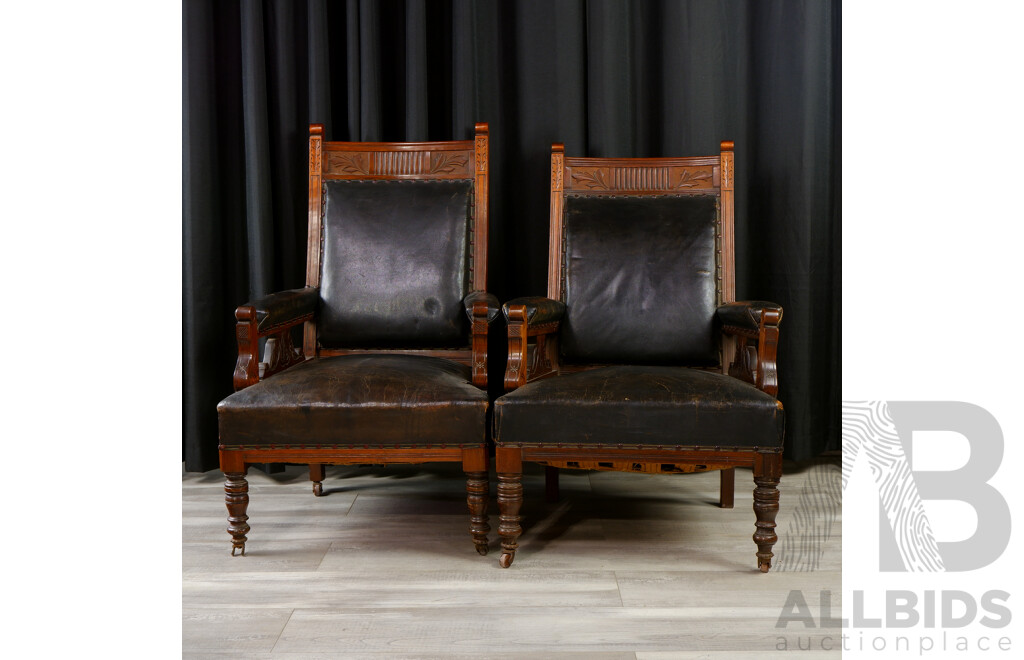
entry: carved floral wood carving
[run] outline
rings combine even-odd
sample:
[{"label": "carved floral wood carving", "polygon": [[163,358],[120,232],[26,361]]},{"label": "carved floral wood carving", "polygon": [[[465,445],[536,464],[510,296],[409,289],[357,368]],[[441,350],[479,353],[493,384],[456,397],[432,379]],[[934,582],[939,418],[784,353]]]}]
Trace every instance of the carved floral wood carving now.
[{"label": "carved floral wood carving", "polygon": [[464,175],[468,177],[472,174],[470,170],[469,158],[465,153],[441,151],[437,152],[419,151],[378,151],[374,152],[336,152],[328,155],[328,171],[333,174],[342,174],[376,176],[391,176],[435,174]]},{"label": "carved floral wood carving", "polygon": [[570,177],[573,184],[572,188],[602,191],[671,191],[712,187],[713,171],[711,167],[613,167],[576,167],[571,169]]},{"label": "carved floral wood carving", "polygon": [[476,139],[477,170],[480,172],[485,172],[486,170],[488,159],[488,142],[487,137],[476,137]]}]

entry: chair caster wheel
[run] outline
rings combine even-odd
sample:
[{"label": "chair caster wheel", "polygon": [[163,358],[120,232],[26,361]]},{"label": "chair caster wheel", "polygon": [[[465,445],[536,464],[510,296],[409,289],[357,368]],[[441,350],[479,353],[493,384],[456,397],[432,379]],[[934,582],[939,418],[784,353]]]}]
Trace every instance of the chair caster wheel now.
[{"label": "chair caster wheel", "polygon": [[514,557],[514,553],[503,553],[499,559],[499,566],[503,568],[507,568],[513,563]]},{"label": "chair caster wheel", "polygon": [[482,544],[476,544],[476,551],[482,556],[486,556],[489,551],[489,546],[486,542]]},{"label": "chair caster wheel", "polygon": [[314,482],[312,487],[313,493],[317,498],[323,496],[323,488],[321,482]]},{"label": "chair caster wheel", "polygon": [[[245,556],[245,545],[244,543],[239,546],[232,546],[231,556]],[[237,555],[236,551],[240,551]]]}]

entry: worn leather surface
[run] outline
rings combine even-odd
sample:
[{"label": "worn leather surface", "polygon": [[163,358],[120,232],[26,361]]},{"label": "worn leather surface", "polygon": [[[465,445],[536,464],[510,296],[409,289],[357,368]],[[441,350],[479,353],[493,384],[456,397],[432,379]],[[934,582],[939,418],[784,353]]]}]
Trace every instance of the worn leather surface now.
[{"label": "worn leather surface", "polygon": [[255,308],[257,321],[257,330],[261,332],[314,312],[316,308],[319,295],[319,289],[312,287],[277,292],[252,301],[246,304]]},{"label": "worn leather surface", "polygon": [[565,201],[565,301],[567,309],[561,332],[561,348],[564,359],[571,362],[608,363],[716,364],[719,356],[712,325],[716,306],[716,259],[715,230],[718,199],[712,196],[658,196],[568,196]]},{"label": "worn leather surface", "polygon": [[397,446],[446,445],[482,446],[485,441],[485,424],[488,404],[487,393],[470,384],[470,367],[442,359],[415,355],[348,355],[312,360],[295,366],[231,395],[218,405],[220,441],[223,446],[313,446],[318,445]]},{"label": "worn leather surface", "polygon": [[320,309],[318,327],[320,344],[325,347],[450,347],[466,345],[468,329],[462,300],[467,293],[471,196],[472,181],[355,181],[335,180],[325,182],[325,201]]},{"label": "worn leather surface", "polygon": [[716,311],[717,318],[722,325],[733,326],[755,331],[759,329],[762,314],[764,310],[774,310],[782,312],[782,307],[775,303],[763,301],[737,301],[719,307]]},{"label": "worn leather surface", "polygon": [[474,291],[464,298],[464,308],[470,321],[472,321],[472,309],[476,302],[481,301],[487,303],[487,321],[489,325],[497,316],[500,310],[500,305],[497,297],[492,294],[482,291]]},{"label": "worn leather surface", "polygon": [[784,433],[784,412],[779,401],[749,384],[726,375],[681,367],[649,366],[611,366],[535,381],[496,399],[494,414],[495,440],[498,446],[524,445],[606,447],[662,447],[670,450],[676,446],[726,447],[781,447]]},{"label": "worn leather surface", "polygon": [[527,323],[539,325],[559,321],[564,317],[566,307],[564,303],[544,297],[520,297],[507,302],[501,307],[507,320],[509,305],[523,305],[526,307]]}]

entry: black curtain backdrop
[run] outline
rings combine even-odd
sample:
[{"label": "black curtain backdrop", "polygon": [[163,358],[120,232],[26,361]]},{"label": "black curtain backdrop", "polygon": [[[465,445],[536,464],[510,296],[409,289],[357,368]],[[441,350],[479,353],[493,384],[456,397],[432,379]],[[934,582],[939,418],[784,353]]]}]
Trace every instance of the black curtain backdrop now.
[{"label": "black curtain backdrop", "polygon": [[[840,339],[840,1],[473,0],[185,1],[183,14],[183,446],[186,469],[197,472],[217,467],[216,403],[232,391],[235,307],[253,297],[304,285],[308,123],[325,123],[327,140],[469,140],[476,120],[491,123],[491,227],[488,289],[501,299],[546,293],[550,143],[564,141],[568,155],[640,157],[714,154],[723,138],[736,141],[737,298],[774,300],[785,307],[779,352],[780,397],[787,411],[787,456],[801,460],[839,446]],[[501,328],[492,335],[492,370],[501,378],[504,346]]]}]

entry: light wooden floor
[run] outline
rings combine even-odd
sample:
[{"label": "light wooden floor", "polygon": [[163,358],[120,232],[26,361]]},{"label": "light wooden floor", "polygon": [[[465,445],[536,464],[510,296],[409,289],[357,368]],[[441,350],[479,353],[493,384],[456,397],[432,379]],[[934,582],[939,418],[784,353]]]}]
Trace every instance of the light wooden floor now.
[{"label": "light wooden floor", "polygon": [[[790,590],[801,590],[816,618],[820,591],[832,590],[835,617],[841,603],[841,518],[837,461],[784,468],[775,565],[768,575],[756,571],[751,471],[737,470],[736,508],[724,511],[716,506],[718,474],[658,475],[568,471],[561,474],[562,498],[558,504],[544,504],[542,469],[526,467],[523,533],[514,565],[505,571],[497,567],[499,536],[491,531],[491,555],[479,557],[469,539],[463,476],[454,465],[328,468],[324,498],[313,497],[304,467],[269,476],[257,469],[250,469],[249,538],[246,557],[231,557],[220,472],[183,474],[183,651],[185,657],[406,658],[512,657],[517,658],[759,658],[809,658],[838,656],[839,630],[775,627]],[[836,652],[821,651],[821,637],[832,636]],[[492,477],[491,527],[498,528]],[[794,653],[776,651],[782,638]]]}]

